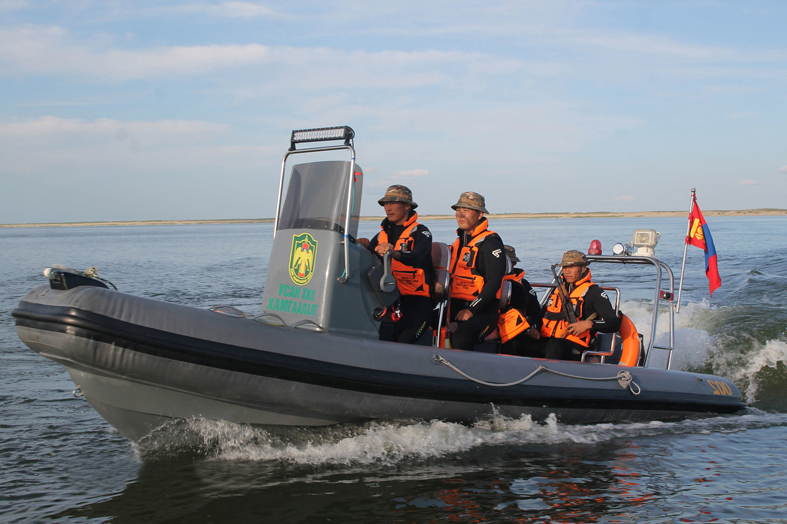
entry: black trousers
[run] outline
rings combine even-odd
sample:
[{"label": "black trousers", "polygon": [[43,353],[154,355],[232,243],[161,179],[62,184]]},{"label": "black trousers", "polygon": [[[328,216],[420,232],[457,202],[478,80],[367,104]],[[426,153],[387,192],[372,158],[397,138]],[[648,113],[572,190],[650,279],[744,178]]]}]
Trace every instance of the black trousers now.
[{"label": "black trousers", "polygon": [[588,348],[569,340],[554,337],[546,338],[545,358],[550,359],[561,360],[580,361],[581,359],[582,352],[588,349]]},{"label": "black trousers", "polygon": [[501,353],[505,354],[529,357],[534,358],[544,358],[546,345],[540,339],[536,340],[528,336],[524,333],[502,344]]},{"label": "black trousers", "polygon": [[389,307],[382,319],[378,331],[380,340],[404,343],[416,343],[427,331],[431,336],[431,321],[433,305],[430,297],[403,296],[399,299],[398,307],[402,317],[395,321],[393,314],[396,305]]},{"label": "black trousers", "polygon": [[468,321],[459,322],[456,330],[453,334],[451,340],[452,348],[472,351],[477,343],[479,343],[496,328],[499,314],[496,308],[492,309],[494,310],[477,312]]},{"label": "black trousers", "polygon": [[564,339],[553,337],[541,338],[537,340],[531,339],[525,335],[521,335],[503,345],[503,352],[507,354],[512,354],[534,358],[543,358],[555,360],[581,361],[582,352],[589,349],[577,343]]}]

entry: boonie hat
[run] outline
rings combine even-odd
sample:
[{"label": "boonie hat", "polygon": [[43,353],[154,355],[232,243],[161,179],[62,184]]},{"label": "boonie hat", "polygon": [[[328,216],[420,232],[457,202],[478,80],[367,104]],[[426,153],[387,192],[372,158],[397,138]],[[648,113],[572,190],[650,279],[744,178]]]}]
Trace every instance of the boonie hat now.
[{"label": "boonie hat", "polygon": [[520,260],[516,255],[516,253],[515,248],[509,245],[504,245],[504,247],[506,254],[513,264],[514,263],[520,262]]},{"label": "boonie hat", "polygon": [[474,192],[463,192],[460,196],[458,202],[454,205],[450,207],[455,210],[458,208],[465,208],[479,211],[485,213],[489,213],[485,207],[485,200],[483,196]]},{"label": "boonie hat", "polygon": [[387,202],[399,202],[410,205],[412,209],[417,208],[417,204],[412,200],[412,194],[410,189],[402,185],[391,185],[386,191],[385,195],[377,203],[382,206]]},{"label": "boonie hat", "polygon": [[570,250],[564,253],[561,263],[558,265],[561,267],[567,267],[581,265],[586,266],[590,263],[583,252],[575,250]]}]

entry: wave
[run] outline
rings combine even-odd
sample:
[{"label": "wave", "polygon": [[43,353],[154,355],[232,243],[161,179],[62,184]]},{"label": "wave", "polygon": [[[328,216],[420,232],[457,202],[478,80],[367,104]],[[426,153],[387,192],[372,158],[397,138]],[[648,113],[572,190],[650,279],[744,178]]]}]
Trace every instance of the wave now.
[{"label": "wave", "polygon": [[504,446],[595,444],[613,440],[669,434],[735,433],[764,427],[787,426],[787,415],[766,413],[753,409],[745,415],[686,420],[678,422],[659,422],[619,424],[567,425],[558,423],[554,415],[539,424],[527,416],[516,419],[495,415],[470,426],[439,421],[422,421],[349,424],[321,428],[259,427],[199,419],[173,423],[134,445],[138,457],[144,461],[167,459],[185,454],[198,454],[209,460],[278,463],[309,467],[375,465],[394,465],[410,460],[427,460]]},{"label": "wave", "polygon": [[[787,338],[783,329],[784,318],[763,308],[755,309],[748,305],[712,306],[707,300],[701,302],[684,304],[675,319],[674,349],[671,369],[716,374],[730,379],[736,384],[749,404],[765,410],[787,411],[787,400],[782,400],[778,393],[787,387]],[[651,332],[652,304],[644,301],[629,301],[621,304],[621,310],[629,316],[647,342]],[[659,314],[655,345],[669,345],[669,310],[665,307]],[[651,356],[649,367],[666,369],[668,352],[656,349]]]}]

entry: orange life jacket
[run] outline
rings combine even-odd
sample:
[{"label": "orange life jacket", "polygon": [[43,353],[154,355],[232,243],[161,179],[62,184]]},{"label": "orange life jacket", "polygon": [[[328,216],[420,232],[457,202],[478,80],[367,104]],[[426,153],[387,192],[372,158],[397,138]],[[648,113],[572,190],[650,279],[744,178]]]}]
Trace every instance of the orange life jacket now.
[{"label": "orange life jacket", "polygon": [[[559,337],[565,330],[568,324],[568,320],[563,308],[562,302],[556,288],[550,296],[546,311],[544,315],[544,321],[540,332],[542,337]],[[587,269],[587,274],[575,283],[573,291],[568,295],[574,310],[577,320],[581,320],[583,312],[584,297],[588,289],[594,284],[591,280],[591,272]],[[563,338],[579,344],[585,347],[589,347],[591,336],[591,332],[589,330],[578,336],[567,335]]]},{"label": "orange life jacket", "polygon": [[[498,321],[498,330],[501,342],[505,343],[529,328],[530,326],[523,313],[513,307],[500,314]],[[508,280],[521,283],[525,274],[524,269],[514,268],[511,273],[504,275],[503,280]],[[498,299],[500,294],[498,290]]]},{"label": "orange life jacket", "polygon": [[[507,280],[518,283],[522,283],[525,275],[525,270],[518,268],[513,268],[511,272],[503,276],[503,281]],[[500,298],[500,292],[498,291],[497,298]]]},{"label": "orange life jacket", "polygon": [[478,242],[486,237],[495,233],[487,229],[488,221],[484,220],[470,234],[471,239],[468,244],[460,249],[460,238],[456,239],[451,248],[450,272],[451,276],[450,291],[450,298],[472,301],[477,298],[484,286],[484,279],[475,268],[479,248],[477,246]]},{"label": "orange life jacket", "polygon": [[529,328],[530,328],[530,325],[523,314],[517,308],[512,308],[498,316],[498,329],[501,342],[505,343],[514,338]]},{"label": "orange life jacket", "polygon": [[508,279],[513,281],[520,282],[524,279],[525,274],[525,270],[520,268],[513,268],[510,273],[504,276],[504,279]]},{"label": "orange life jacket", "polygon": [[[391,269],[401,295],[421,296],[430,297],[430,288],[426,281],[426,276],[423,269],[409,266],[391,257]],[[415,241],[412,235],[413,232],[418,225],[417,220],[418,214],[413,212],[413,216],[408,219],[404,224],[405,228],[397,240],[393,249],[403,251],[411,251]],[[387,232],[381,227],[382,231],[378,235],[378,244],[389,243]]]}]

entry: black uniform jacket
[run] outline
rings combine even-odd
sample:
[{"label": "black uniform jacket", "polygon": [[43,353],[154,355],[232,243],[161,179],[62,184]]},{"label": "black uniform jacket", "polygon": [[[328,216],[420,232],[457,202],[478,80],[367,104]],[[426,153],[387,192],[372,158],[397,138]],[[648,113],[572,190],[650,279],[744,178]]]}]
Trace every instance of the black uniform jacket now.
[{"label": "black uniform jacket", "polygon": [[[431,287],[434,279],[434,272],[432,260],[432,238],[431,233],[427,227],[419,223],[410,234],[414,240],[411,251],[396,250],[391,254],[394,259],[408,266],[424,270],[426,282]],[[388,236],[388,242],[395,245],[400,236],[404,232],[405,226],[392,224],[386,217],[381,223],[381,227],[385,230]],[[370,240],[369,248],[373,253],[379,242],[379,233]],[[411,210],[408,219],[415,213]]]},{"label": "black uniform jacket", "polygon": [[524,315],[528,323],[536,328],[540,328],[542,323],[542,310],[537,296],[535,291],[526,279],[521,279],[521,281],[516,281],[512,282],[512,293],[509,308],[514,308]]},{"label": "black uniform jacket", "polygon": [[[495,233],[486,237],[476,244],[478,251],[475,263],[475,269],[484,279],[484,285],[477,298],[471,302],[462,300],[452,300],[451,309],[453,316],[462,309],[469,309],[474,315],[479,312],[496,312],[499,304],[497,294],[501,286],[502,280],[506,272],[506,256],[502,239]],[[459,250],[467,245],[468,240],[463,230],[458,229],[457,233],[460,239]]]}]

